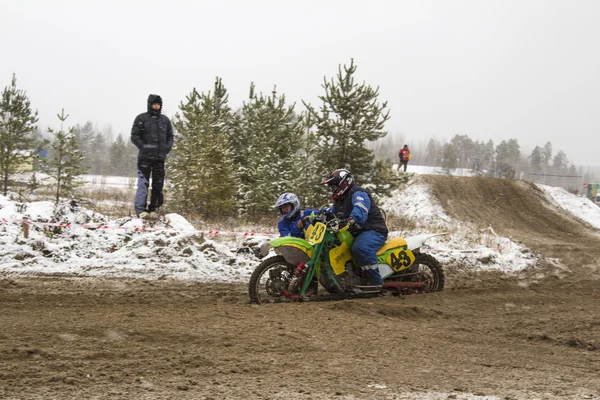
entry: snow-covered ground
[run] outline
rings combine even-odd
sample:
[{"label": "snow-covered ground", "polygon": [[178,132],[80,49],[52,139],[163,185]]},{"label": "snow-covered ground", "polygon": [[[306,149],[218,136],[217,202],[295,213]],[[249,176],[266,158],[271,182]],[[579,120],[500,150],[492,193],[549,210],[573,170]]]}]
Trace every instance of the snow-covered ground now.
[{"label": "snow-covered ground", "polygon": [[[135,189],[137,184],[137,178],[134,176],[131,177],[119,176],[95,175],[89,174],[79,176],[77,180],[83,182],[83,188],[110,188],[131,189]],[[32,173],[28,172],[17,174],[13,176],[13,180],[25,183],[30,180]],[[44,182],[49,182],[53,179],[41,172],[36,172],[36,180]]]},{"label": "snow-covered ground", "polygon": [[[18,203],[0,195],[0,225],[0,274],[63,274],[81,276],[135,277],[153,279],[164,277],[205,281],[246,282],[259,260],[252,250],[269,240],[269,236],[256,236],[245,240],[243,234],[214,235],[196,230],[182,217],[176,214],[169,214],[154,227],[165,230],[151,231],[135,231],[144,225],[140,219],[124,218],[113,220],[77,205],[63,204],[56,207],[50,202]],[[491,227],[477,227],[453,219],[445,214],[441,206],[432,201],[426,185],[412,180],[405,189],[394,192],[392,196],[384,200],[381,205],[388,215],[395,214],[410,222],[409,228],[398,232],[391,232],[391,236],[408,236],[425,233],[447,232],[449,234],[429,240],[427,250],[446,266],[472,271],[497,270],[509,273],[519,271],[535,264],[540,259],[525,247],[495,233]],[[562,189],[542,186],[549,199],[575,216],[600,229],[600,209],[590,201],[571,194]],[[27,239],[18,220],[27,218],[34,223],[29,226]],[[126,184],[127,178],[106,179],[105,184]],[[103,225],[100,229],[83,228],[81,224]],[[71,223],[70,228],[47,225],[54,223]]]},{"label": "snow-covered ground", "polygon": [[573,195],[564,189],[559,187],[554,187],[542,185],[538,185],[547,195],[552,200],[561,208],[596,228],[600,229],[600,207],[587,198]]},{"label": "snow-covered ground", "polygon": [[[167,214],[164,221],[153,227],[165,230],[151,231],[135,231],[143,226],[142,220],[127,218],[112,220],[77,205],[63,204],[56,207],[50,202],[16,203],[0,195],[0,218],[9,221],[0,223],[0,273],[38,274],[65,274],[79,276],[100,276],[152,278],[168,277],[178,279],[189,279],[207,281],[238,281],[247,279],[256,264],[256,257],[245,252],[236,253],[242,243],[240,239],[233,237],[229,243],[216,242],[203,237],[182,217],[176,214]],[[33,222],[28,227],[28,238],[24,237],[22,225],[19,221],[26,217]],[[77,225],[83,224],[103,226],[98,229],[88,229]],[[69,227],[52,226],[57,222],[74,224]],[[251,238],[246,241],[267,241],[263,238]]]},{"label": "snow-covered ground", "polygon": [[133,177],[108,176],[98,175],[84,175],[80,178],[85,182],[84,186],[100,186],[118,188],[135,188],[137,184],[137,178]]},{"label": "snow-covered ground", "polygon": [[404,231],[392,233],[392,236],[399,236],[403,237],[425,233],[447,232],[448,235],[432,238],[426,243],[428,248],[425,252],[431,253],[444,265],[449,265],[474,271],[497,270],[509,273],[516,272],[533,265],[537,262],[538,258],[522,245],[516,243],[507,238],[498,236],[491,227],[481,228],[453,219],[445,213],[441,205],[435,203],[429,194],[427,185],[411,179],[406,188],[394,191],[390,197],[382,201],[381,207],[389,214],[401,215],[417,227]]},{"label": "snow-covered ground", "polygon": [[[468,168],[457,168],[448,170],[441,167],[413,165],[409,163],[407,169],[407,173],[435,175],[441,175],[464,176],[474,176],[473,170]],[[394,164],[392,169],[397,170],[398,165]]]}]

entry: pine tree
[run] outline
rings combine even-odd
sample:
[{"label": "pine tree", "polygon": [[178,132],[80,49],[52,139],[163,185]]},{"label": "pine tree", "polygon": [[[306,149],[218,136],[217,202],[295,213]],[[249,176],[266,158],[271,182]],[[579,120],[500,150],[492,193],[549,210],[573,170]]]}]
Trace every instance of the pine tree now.
[{"label": "pine tree", "polygon": [[9,177],[16,172],[17,168],[24,162],[32,156],[33,148],[35,144],[33,136],[37,130],[36,124],[38,120],[37,115],[37,111],[32,111],[29,98],[27,96],[25,91],[17,89],[16,82],[16,76],[13,74],[11,85],[6,87],[2,93],[0,101],[0,175],[2,179],[2,184],[3,194],[7,196],[9,181]]},{"label": "pine tree", "polygon": [[429,140],[426,148],[425,165],[433,166],[437,166],[441,165],[442,155],[442,149],[443,147],[439,140],[433,138]]},{"label": "pine tree", "polygon": [[557,152],[557,153],[554,157],[552,161],[553,161],[552,166],[558,173],[564,172],[568,169],[569,165],[569,163],[565,152],[561,150]]},{"label": "pine tree", "polygon": [[547,142],[544,147],[543,151],[542,152],[542,164],[544,168],[546,168],[550,166],[550,162],[552,161],[552,155],[553,151],[551,142]]},{"label": "pine tree", "polygon": [[536,146],[533,150],[530,157],[531,161],[531,165],[532,171],[535,174],[539,174],[542,170],[542,155],[543,149],[538,146]]},{"label": "pine tree", "polygon": [[56,203],[60,202],[60,198],[74,193],[74,189],[81,183],[76,179],[87,172],[87,168],[82,166],[84,156],[79,150],[76,139],[73,133],[73,128],[69,128],[67,132],[63,130],[62,125],[69,115],[64,115],[64,108],[61,113],[57,115],[61,123],[61,127],[60,131],[56,132],[50,128],[48,130],[54,137],[49,157],[44,160],[42,164],[42,171],[44,172],[56,181]]},{"label": "pine tree", "polygon": [[126,141],[126,146],[124,160],[124,166],[122,176],[137,177],[137,159],[139,151],[137,147],[129,140]]},{"label": "pine tree", "polygon": [[457,166],[461,168],[467,168],[475,157],[474,156],[474,144],[472,140],[466,135],[461,135],[457,134],[451,141],[457,159]]},{"label": "pine tree", "polygon": [[486,145],[482,142],[476,141],[472,143],[472,149],[470,157],[470,162],[469,166],[476,176],[481,175],[483,167],[482,166],[482,161],[483,151]]},{"label": "pine tree", "polygon": [[441,166],[445,169],[447,174],[450,174],[450,170],[457,168],[458,162],[455,149],[453,144],[448,143],[444,145],[442,150],[443,158],[441,162]]},{"label": "pine tree", "polygon": [[488,171],[487,175],[492,177],[495,176],[495,170],[496,172],[495,163],[495,151],[494,144],[492,140],[488,140],[488,142],[484,146],[482,150],[481,160],[481,166],[482,170],[486,170]]},{"label": "pine tree", "polygon": [[[358,183],[365,186],[374,185],[371,181],[375,167],[373,151],[366,147],[365,142],[384,137],[388,133],[384,130],[385,122],[390,118],[387,109],[387,102],[379,103],[378,99],[379,91],[364,83],[360,84],[355,83],[354,76],[357,68],[352,59],[349,66],[339,67],[337,79],[329,82],[325,78],[322,86],[325,90],[325,95],[319,97],[323,103],[319,112],[309,105],[305,103],[308,110],[315,119],[317,144],[317,149],[315,153],[315,161],[319,166],[319,173],[323,175],[332,170],[339,168],[347,168],[353,173]],[[375,194],[387,192],[385,186],[371,187]]]},{"label": "pine tree", "polygon": [[90,173],[98,175],[106,175],[108,172],[108,162],[109,160],[107,156],[108,152],[108,147],[106,138],[102,132],[97,132],[91,141],[91,148],[89,152],[84,155],[87,160],[91,165],[90,169]]},{"label": "pine tree", "polygon": [[126,176],[129,174],[127,162],[127,147],[125,143],[121,134],[120,133],[114,143],[110,147],[109,154],[109,158],[110,162],[109,171],[111,175],[122,176]]},{"label": "pine tree", "polygon": [[92,160],[92,156],[93,152],[92,142],[96,134],[93,125],[91,121],[88,121],[82,126],[77,123],[73,129],[73,133],[76,139],[77,144],[79,149],[84,155],[83,165],[91,170],[93,164]]},{"label": "pine tree", "polygon": [[27,183],[27,189],[29,189],[30,193],[31,194],[32,194],[38,189],[42,186],[40,181],[37,178],[36,173],[34,170]]},{"label": "pine tree", "polygon": [[236,115],[231,132],[231,139],[235,144],[235,159],[239,174],[240,188],[238,193],[240,212],[252,214],[270,211],[278,196],[284,192],[297,192],[301,178],[302,162],[299,154],[305,129],[302,121],[294,111],[294,105],[287,105],[284,95],[278,97],[274,89],[272,96],[254,95],[254,86],[251,84],[251,98]]},{"label": "pine tree", "polygon": [[181,113],[175,114],[174,125],[178,134],[175,143],[172,156],[169,160],[170,179],[173,186],[174,196],[178,201],[179,208],[188,212],[194,211],[210,217],[223,213],[228,213],[233,209],[235,192],[237,187],[234,164],[227,131],[231,114],[228,104],[228,95],[221,79],[217,77],[214,86],[214,93],[201,94],[194,88],[186,98],[188,102],[179,104]]},{"label": "pine tree", "polygon": [[295,193],[299,196],[303,208],[320,208],[329,202],[326,198],[327,193],[326,188],[319,185],[321,176],[320,170],[318,164],[314,162],[314,154],[316,153],[318,141],[313,128],[316,121],[309,112],[304,112],[301,116],[302,128],[304,132],[302,136],[298,154],[299,158],[298,161],[299,165],[295,170],[298,177],[298,185]]},{"label": "pine tree", "polygon": [[499,177],[510,178],[514,178],[516,174],[516,167],[520,160],[520,147],[516,139],[511,139],[507,141],[504,140],[496,147],[496,159]]}]

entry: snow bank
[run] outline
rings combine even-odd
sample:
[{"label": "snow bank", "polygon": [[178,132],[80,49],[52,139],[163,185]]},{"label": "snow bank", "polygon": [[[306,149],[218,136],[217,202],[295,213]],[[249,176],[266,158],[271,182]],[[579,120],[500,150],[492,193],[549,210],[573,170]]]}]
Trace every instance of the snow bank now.
[{"label": "snow bank", "polygon": [[[0,223],[0,273],[43,274],[65,274],[79,276],[97,276],[134,277],[152,279],[164,277],[208,281],[223,281],[227,282],[246,281],[259,260],[251,251],[238,252],[239,245],[232,249],[227,243],[218,243],[194,232],[194,227],[179,214],[167,214],[163,222],[158,222],[155,227],[169,228],[169,231],[137,232],[132,229],[143,226],[143,220],[127,218],[111,221],[107,217],[84,208],[75,203],[62,204],[56,207],[50,202],[16,203],[0,195],[0,218],[11,220],[26,218],[38,222],[57,222],[77,224],[95,223],[105,225],[109,229],[86,229],[76,226],[65,228],[33,224],[29,226],[29,235],[25,238],[20,223]],[[256,245],[268,239],[252,238]]]},{"label": "snow bank", "polygon": [[[420,174],[435,175],[441,175],[464,176],[474,176],[473,170],[468,168],[457,168],[448,170],[441,167],[427,166],[413,165],[409,162],[407,170],[407,173],[415,174],[422,175]],[[397,164],[393,164],[393,169],[397,171]],[[397,173],[403,173],[402,171]]]},{"label": "snow bank", "polygon": [[580,197],[569,192],[562,188],[543,185],[536,185],[542,189],[550,200],[556,203],[559,207],[591,225],[596,228],[600,229],[600,207],[585,197]]},{"label": "snow bank", "polygon": [[[18,203],[0,195],[0,219],[12,220],[27,217],[32,221],[80,224],[95,223],[105,225],[110,229],[86,229],[76,226],[69,228],[35,225],[29,226],[29,235],[25,239],[20,223],[0,223],[0,273],[33,274],[65,274],[79,276],[104,276],[155,279],[164,277],[205,281],[246,282],[260,260],[254,251],[269,239],[256,237],[242,244],[239,236],[219,237],[219,242],[200,235],[186,219],[177,214],[169,214],[155,226],[169,228],[169,231],[137,232],[132,229],[143,226],[143,220],[128,218],[113,220],[73,203],[67,203],[56,206],[51,202]],[[495,270],[510,273],[517,272],[536,264],[539,260],[528,248],[498,235],[490,228],[481,230],[465,222],[453,220],[429,194],[427,185],[413,178],[404,189],[393,192],[392,196],[382,201],[381,206],[389,216],[394,213],[410,222],[408,227],[398,232],[391,232],[390,236],[409,236],[425,233],[448,232],[448,235],[434,238],[428,242],[426,251],[432,254],[446,267],[469,271]],[[540,186],[549,198],[564,210],[600,229],[600,208],[587,199],[578,197],[560,188]]]},{"label": "snow bank", "polygon": [[468,223],[454,220],[446,214],[441,205],[437,203],[429,193],[429,187],[424,183],[412,178],[405,188],[393,192],[391,196],[381,202],[381,206],[389,216],[395,214],[404,217],[417,227],[392,233],[391,236],[409,236],[426,233],[448,232],[450,234],[431,239],[426,243],[428,247],[425,251],[435,256],[445,266],[453,266],[472,271],[496,270],[508,273],[514,273],[534,265],[538,261],[538,257],[532,254],[528,248],[514,242],[507,238],[499,236],[490,228],[481,230]]}]

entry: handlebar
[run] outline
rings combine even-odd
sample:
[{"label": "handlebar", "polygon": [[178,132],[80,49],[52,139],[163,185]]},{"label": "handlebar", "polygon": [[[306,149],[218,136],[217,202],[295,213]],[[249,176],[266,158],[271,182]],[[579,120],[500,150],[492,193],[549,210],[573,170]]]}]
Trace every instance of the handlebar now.
[{"label": "handlebar", "polygon": [[[311,220],[316,220],[325,224],[327,228],[332,229],[336,234],[344,231],[349,229],[349,225],[345,225],[342,227],[340,227],[340,223],[344,220],[334,216],[332,212],[328,210],[319,210],[317,213],[310,216],[303,217],[303,220],[305,223]],[[327,220],[327,215],[333,215],[333,219]]]}]

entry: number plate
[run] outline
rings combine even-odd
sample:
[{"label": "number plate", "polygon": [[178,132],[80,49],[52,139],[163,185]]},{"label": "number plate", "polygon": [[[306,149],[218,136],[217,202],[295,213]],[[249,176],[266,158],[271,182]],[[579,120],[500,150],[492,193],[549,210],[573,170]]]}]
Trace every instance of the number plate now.
[{"label": "number plate", "polygon": [[319,243],[323,240],[326,230],[326,225],[320,222],[317,222],[308,239],[309,242],[314,245]]},{"label": "number plate", "polygon": [[413,253],[409,250],[398,249],[390,253],[386,260],[389,266],[391,266],[394,271],[398,272],[406,269],[414,263],[415,257]]}]

